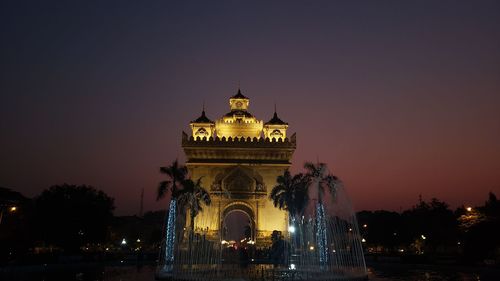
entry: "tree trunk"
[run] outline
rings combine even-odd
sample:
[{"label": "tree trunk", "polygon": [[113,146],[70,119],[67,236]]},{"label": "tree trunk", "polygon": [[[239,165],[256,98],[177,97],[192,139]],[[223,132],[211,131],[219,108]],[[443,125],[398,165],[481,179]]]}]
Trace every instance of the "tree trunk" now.
[{"label": "tree trunk", "polygon": [[193,261],[193,252],[192,247],[194,235],[194,218],[195,218],[193,210],[190,210],[190,230],[188,242],[188,250],[189,256],[188,260],[190,261],[190,265],[192,265]]},{"label": "tree trunk", "polygon": [[176,213],[177,203],[175,198],[172,198],[170,204],[168,215],[167,224],[165,243],[165,257],[164,266],[163,270],[169,272],[173,270],[174,255],[175,239],[175,235]]},{"label": "tree trunk", "polygon": [[319,256],[319,260],[320,266],[324,266],[327,264],[328,260],[327,236],[326,221],[324,207],[322,203],[317,203],[316,210],[317,235],[317,240]]}]

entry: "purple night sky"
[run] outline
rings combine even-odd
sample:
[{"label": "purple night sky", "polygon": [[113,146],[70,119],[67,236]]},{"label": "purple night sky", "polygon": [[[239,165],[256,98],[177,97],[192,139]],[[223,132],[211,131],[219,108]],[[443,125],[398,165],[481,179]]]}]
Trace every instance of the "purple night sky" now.
[{"label": "purple night sky", "polygon": [[298,147],[293,160],[293,170],[298,171],[305,160],[325,162],[344,182],[356,210],[386,209],[398,211],[416,204],[420,193],[425,201],[435,196],[453,206],[482,204],[490,190],[500,195],[500,1],[261,1],[140,2],[114,1],[79,2],[23,1],[3,1],[0,5],[0,130],[0,185],[33,197],[54,183],[91,184],[115,198],[118,215],[138,213],[141,188],[145,189],[145,211],[166,208],[166,200],[156,202],[155,189],[162,178],[157,169],[177,159],[184,160],[180,144],[182,130],[189,132],[188,122],[199,116],[204,101],[208,117],[214,120],[229,111],[228,98],[235,93],[240,80],[242,93],[250,98],[250,112],[260,119],[270,120],[276,102],[280,118],[290,124],[289,133],[297,132]]}]

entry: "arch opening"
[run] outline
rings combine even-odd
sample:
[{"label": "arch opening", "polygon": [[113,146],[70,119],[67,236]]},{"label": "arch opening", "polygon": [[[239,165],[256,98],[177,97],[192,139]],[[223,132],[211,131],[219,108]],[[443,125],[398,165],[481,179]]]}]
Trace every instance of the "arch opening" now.
[{"label": "arch opening", "polygon": [[228,205],[223,211],[221,224],[222,234],[223,240],[229,241],[234,240],[232,241],[238,242],[245,238],[249,240],[255,241],[256,226],[254,213],[252,209],[244,203],[240,202],[236,202]]},{"label": "arch opening", "polygon": [[252,239],[252,235],[253,229],[250,216],[246,213],[241,210],[234,210],[226,214],[223,221],[223,239],[227,241],[233,241],[238,242],[246,238]]}]

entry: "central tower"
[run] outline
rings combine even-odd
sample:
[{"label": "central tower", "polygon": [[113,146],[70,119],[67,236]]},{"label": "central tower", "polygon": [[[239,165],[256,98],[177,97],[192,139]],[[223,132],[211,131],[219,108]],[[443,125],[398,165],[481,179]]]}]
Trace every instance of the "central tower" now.
[{"label": "central tower", "polygon": [[276,230],[286,233],[287,229],[287,213],[274,207],[269,197],[270,190],[275,186],[277,177],[290,167],[292,156],[296,148],[296,140],[295,133],[288,139],[286,132],[289,125],[281,120],[275,111],[273,117],[266,123],[256,118],[248,111],[250,100],[238,90],[237,94],[229,99],[230,111],[215,122],[209,119],[203,110],[201,116],[190,123],[192,135],[182,134],[182,146],[186,156],[186,165],[193,179],[201,178],[203,187],[209,190],[212,200],[212,204],[199,213],[195,220],[195,229],[199,234],[209,238],[216,239],[222,232],[224,218],[233,211],[240,211],[246,214],[252,231],[251,239],[256,242],[258,246],[265,246],[270,243],[271,233]]}]

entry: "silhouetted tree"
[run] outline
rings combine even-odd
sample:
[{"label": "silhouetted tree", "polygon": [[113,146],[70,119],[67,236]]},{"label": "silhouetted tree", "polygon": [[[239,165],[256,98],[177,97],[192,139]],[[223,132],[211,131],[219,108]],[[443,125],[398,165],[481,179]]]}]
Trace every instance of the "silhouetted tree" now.
[{"label": "silhouetted tree", "polygon": [[207,205],[207,206],[211,204],[211,199],[208,191],[201,186],[201,178],[195,181],[186,178],[183,182],[183,189],[179,191],[178,198],[179,207],[184,209],[189,210],[190,226],[190,235],[194,235],[194,220],[197,215],[203,210],[203,204]]},{"label": "silhouetted tree", "polygon": [[326,265],[328,258],[328,245],[326,217],[323,199],[324,195],[330,195],[333,200],[336,196],[337,190],[341,183],[339,179],[332,174],[328,173],[326,164],[322,163],[315,164],[308,162],[303,166],[307,171],[306,177],[308,180],[308,186],[316,189],[318,202],[316,204],[316,242],[318,246],[319,261],[322,266]]},{"label": "silhouetted tree", "polygon": [[358,213],[357,216],[360,227],[361,225],[360,231],[362,235],[366,240],[368,245],[378,246],[382,246],[389,251],[395,251],[400,242],[402,223],[401,216],[399,213],[382,210],[376,211],[363,211]]},{"label": "silhouetted tree", "polygon": [[491,220],[496,220],[500,219],[500,200],[498,200],[495,194],[491,192],[488,195],[488,199],[485,203],[484,207],[482,207],[482,209],[485,215]]},{"label": "silhouetted tree", "polygon": [[341,182],[338,177],[332,174],[327,174],[327,167],[325,163],[320,163],[316,164],[309,162],[307,162],[303,165],[307,172],[305,176],[306,176],[309,186],[310,187],[317,188],[318,204],[324,204],[323,199],[327,191],[334,199],[337,190],[340,186]]},{"label": "silhouetted tree", "polygon": [[37,231],[32,227],[34,213],[32,201],[21,194],[8,188],[0,187],[0,264],[16,258],[26,253],[31,246],[32,248],[34,241],[34,233]]},{"label": "silhouetted tree", "polygon": [[177,159],[168,167],[160,167],[160,173],[167,175],[168,179],[159,183],[157,194],[157,201],[164,197],[170,190],[171,196],[169,210],[166,214],[165,221],[166,228],[165,235],[165,264],[168,265],[170,271],[174,257],[173,253],[175,244],[174,238],[176,233],[177,215],[177,199],[180,189],[186,178],[188,172],[186,167],[182,165],[179,165]]},{"label": "silhouetted tree", "polygon": [[270,198],[273,202],[274,206],[279,208],[279,209],[288,211],[290,217],[298,221],[298,219],[304,212],[309,200],[308,191],[307,179],[302,173],[292,176],[289,170],[285,170],[284,174],[277,177],[277,184],[271,189]]},{"label": "silhouetted tree", "polygon": [[455,216],[446,203],[434,198],[429,202],[421,201],[411,209],[403,212],[402,217],[403,222],[405,222],[404,227],[406,231],[401,231],[402,238],[409,244],[411,241],[420,243],[425,246],[426,250],[432,253],[445,251],[447,248],[456,246],[458,238],[458,224]]},{"label": "silhouetted tree", "polygon": [[490,192],[488,200],[485,202],[484,206],[474,208],[470,211],[463,210],[462,218],[472,217],[473,223],[467,224],[468,228],[464,228],[464,258],[470,261],[480,261],[486,259],[493,259],[497,258],[500,247],[500,202],[496,197],[496,195]]},{"label": "silhouetted tree", "polygon": [[35,199],[36,204],[37,230],[43,242],[61,247],[67,251],[77,251],[84,243],[97,243],[105,241],[107,234],[108,227],[113,216],[114,204],[114,199],[110,197],[105,193],[87,185],[74,185],[65,184],[61,185],[55,185],[44,191]]},{"label": "silhouetted tree", "polygon": [[177,158],[170,166],[164,167],[160,167],[160,173],[165,175],[169,178],[165,181],[161,181],[158,187],[157,194],[157,200],[163,199],[170,190],[171,195],[174,199],[178,196],[178,192],[182,187],[183,182],[186,178],[188,172],[186,167],[182,165],[179,165]]}]

